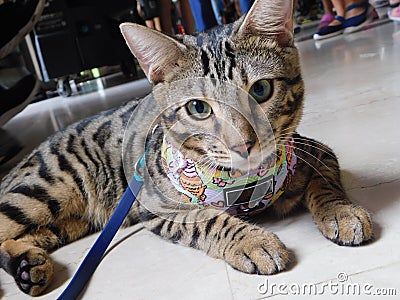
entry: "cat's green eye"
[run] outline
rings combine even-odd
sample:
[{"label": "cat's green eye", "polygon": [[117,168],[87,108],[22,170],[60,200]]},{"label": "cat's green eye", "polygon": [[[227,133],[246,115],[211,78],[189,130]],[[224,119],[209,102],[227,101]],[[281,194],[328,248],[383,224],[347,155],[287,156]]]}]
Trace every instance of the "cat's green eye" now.
[{"label": "cat's green eye", "polygon": [[264,79],[256,82],[252,85],[249,91],[249,93],[258,103],[262,103],[270,99],[271,96],[273,91],[272,84],[269,80]]},{"label": "cat's green eye", "polygon": [[198,119],[205,119],[209,117],[212,113],[212,109],[210,105],[207,102],[199,100],[191,100],[193,101],[189,101],[186,105],[187,110],[189,114]]}]

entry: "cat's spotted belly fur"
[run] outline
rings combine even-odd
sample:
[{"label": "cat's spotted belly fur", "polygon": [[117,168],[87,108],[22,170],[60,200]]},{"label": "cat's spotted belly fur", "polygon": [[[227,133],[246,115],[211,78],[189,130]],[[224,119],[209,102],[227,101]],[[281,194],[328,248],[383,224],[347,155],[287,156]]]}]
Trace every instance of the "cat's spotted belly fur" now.
[{"label": "cat's spotted belly fur", "polygon": [[[340,245],[358,245],[372,238],[372,227],[369,213],[350,201],[341,184],[338,162],[333,152],[327,146],[294,133],[301,116],[304,92],[298,54],[293,42],[293,18],[293,2],[284,0],[257,0],[247,16],[230,25],[219,27],[196,36],[181,36],[172,38],[135,24],[124,24],[121,28],[129,47],[137,58],[147,76],[157,87],[184,79],[204,77],[237,86],[256,97],[260,108],[267,114],[278,146],[284,145],[291,137],[295,141],[297,160],[295,175],[285,182],[285,191],[271,209],[280,214],[288,214],[294,207],[302,205],[308,208],[315,223],[325,237]],[[14,278],[18,287],[25,293],[35,296],[42,293],[52,280],[54,267],[48,252],[103,228],[127,186],[121,154],[125,127],[133,111],[142,107],[135,100],[120,107],[81,121],[53,135],[30,154],[3,179],[0,186],[0,263],[2,268]],[[155,100],[164,109],[159,119],[161,124],[148,139],[149,148],[146,153],[147,171],[141,193],[124,222],[124,227],[140,220],[150,231],[168,240],[200,250],[215,258],[223,259],[234,268],[247,273],[272,274],[285,269],[290,260],[291,254],[275,234],[216,209],[200,209],[194,204],[189,204],[171,184],[163,166],[161,151],[165,129],[174,137],[200,129],[225,142],[225,149],[213,140],[207,140],[204,136],[188,139],[183,145],[191,158],[197,155],[231,155],[238,147],[238,139],[218,121],[217,115],[232,121],[242,136],[247,153],[240,152],[241,157],[253,159],[268,140],[258,139],[249,123],[233,107],[249,108],[248,100],[233,96],[223,97],[219,84],[208,90],[190,83],[185,86],[185,91],[200,91],[205,94],[200,106],[193,105],[194,98],[183,106],[173,101],[181,95],[166,99],[153,92]],[[229,107],[223,110],[217,103],[209,109],[207,93],[211,93]],[[203,193],[201,184],[187,187],[191,193],[200,197]],[[148,129],[138,126],[131,136],[134,142],[141,131]],[[173,199],[172,204],[164,199]]]}]

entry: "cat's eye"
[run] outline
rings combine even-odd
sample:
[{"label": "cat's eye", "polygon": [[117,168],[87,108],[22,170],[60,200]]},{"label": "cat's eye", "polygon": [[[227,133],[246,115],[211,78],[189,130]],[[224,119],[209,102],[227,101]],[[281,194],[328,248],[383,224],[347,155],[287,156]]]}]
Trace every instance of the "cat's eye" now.
[{"label": "cat's eye", "polygon": [[212,113],[212,109],[210,105],[207,102],[199,100],[190,100],[186,105],[187,110],[189,114],[198,119],[205,119],[209,117]]},{"label": "cat's eye", "polygon": [[256,82],[252,85],[249,91],[249,93],[258,103],[262,103],[268,100],[269,100],[272,95],[273,90],[271,81],[269,80],[264,79]]}]

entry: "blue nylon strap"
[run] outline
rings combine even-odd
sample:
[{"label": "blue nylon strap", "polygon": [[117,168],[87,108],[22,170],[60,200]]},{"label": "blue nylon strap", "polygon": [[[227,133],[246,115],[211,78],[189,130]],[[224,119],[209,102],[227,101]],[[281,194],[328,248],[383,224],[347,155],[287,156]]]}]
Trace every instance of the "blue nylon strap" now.
[{"label": "blue nylon strap", "polygon": [[369,2],[367,1],[366,1],[359,3],[350,5],[346,8],[346,12],[356,8],[367,8],[369,4]]},{"label": "blue nylon strap", "polygon": [[143,184],[143,180],[135,173],[128,187],[124,193],[118,205],[110,219],[81,264],[67,287],[57,299],[60,300],[72,300],[76,299],[98,266],[107,248],[124,220],[137,196]]},{"label": "blue nylon strap", "polygon": [[336,16],[335,19],[342,23],[343,24],[344,24],[346,20],[345,19],[344,17],[340,16]]}]

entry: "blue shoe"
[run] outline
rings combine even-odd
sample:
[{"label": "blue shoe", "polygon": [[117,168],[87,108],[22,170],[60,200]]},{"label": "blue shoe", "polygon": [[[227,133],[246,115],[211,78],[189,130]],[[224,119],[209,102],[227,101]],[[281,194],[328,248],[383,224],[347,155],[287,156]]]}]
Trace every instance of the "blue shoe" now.
[{"label": "blue shoe", "polygon": [[358,15],[345,20],[344,25],[344,34],[347,34],[355,32],[361,30],[364,26],[368,24],[373,20],[374,16],[373,14],[374,8],[372,5],[370,5],[368,1],[364,1],[364,2],[357,4],[355,4],[351,5],[346,8],[346,12],[356,8],[364,8],[364,12]]},{"label": "blue shoe", "polygon": [[342,24],[330,26],[331,25],[329,25],[321,29],[316,33],[313,35],[314,40],[320,40],[336,36],[342,34],[344,26],[345,19],[341,16],[336,16],[335,19],[339,21]]}]

